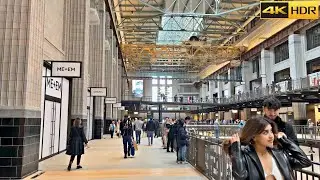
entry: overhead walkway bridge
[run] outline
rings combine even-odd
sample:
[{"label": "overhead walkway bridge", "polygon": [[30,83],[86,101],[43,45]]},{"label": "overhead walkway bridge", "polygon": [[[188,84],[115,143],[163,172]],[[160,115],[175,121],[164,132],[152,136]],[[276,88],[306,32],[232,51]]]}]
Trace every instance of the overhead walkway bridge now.
[{"label": "overhead walkway bridge", "polygon": [[178,97],[169,99],[158,97],[158,100],[153,100],[152,97],[143,97],[139,98],[127,95],[122,97],[122,104],[125,106],[137,105],[139,106],[143,104],[148,105],[168,105],[197,106],[202,108],[196,108],[191,110],[191,113],[213,112],[220,111],[226,111],[234,109],[253,108],[258,108],[262,107],[262,103],[265,98],[270,96],[274,96],[278,98],[281,102],[283,107],[287,107],[292,106],[292,103],[297,103],[301,102],[308,103],[320,103],[320,96],[319,92],[320,82],[313,79],[318,79],[318,77],[312,78],[314,77],[306,77],[294,80],[287,80],[270,85],[264,88],[256,88],[251,91],[235,92],[235,95],[230,97],[218,98],[196,98],[192,99],[184,97]]}]

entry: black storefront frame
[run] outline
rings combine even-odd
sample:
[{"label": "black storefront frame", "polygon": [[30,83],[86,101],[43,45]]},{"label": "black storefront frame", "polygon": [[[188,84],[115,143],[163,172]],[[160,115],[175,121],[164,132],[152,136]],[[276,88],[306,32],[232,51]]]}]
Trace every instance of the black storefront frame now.
[{"label": "black storefront frame", "polygon": [[[45,76],[42,76],[42,78],[50,77],[55,78],[61,78],[62,88],[63,86],[63,79],[65,79],[69,81],[69,87],[68,92],[69,90],[68,105],[68,114],[67,131],[67,135],[68,135],[70,131],[71,121],[71,116],[72,96],[72,78],[66,77],[57,77],[47,76],[47,70],[51,70],[52,72],[52,66],[48,61],[44,61],[43,66],[44,67],[46,68]],[[44,97],[43,115],[42,120],[44,121],[45,109],[45,102],[46,100],[51,101],[56,103],[60,103],[60,120],[59,124],[61,127],[61,121],[62,99],[62,92],[63,90],[61,89],[61,99],[47,95],[46,94],[46,86],[45,84],[44,93],[45,99]],[[42,156],[43,154],[43,138],[42,136],[41,149],[41,158],[39,159],[39,163],[40,162],[47,159],[52,157],[60,153],[66,151],[64,150],[60,151],[60,141],[61,133],[61,129],[59,126],[59,137],[58,152],[43,158]],[[42,128],[42,135],[43,137],[44,127],[44,123],[43,124],[41,128]]]}]

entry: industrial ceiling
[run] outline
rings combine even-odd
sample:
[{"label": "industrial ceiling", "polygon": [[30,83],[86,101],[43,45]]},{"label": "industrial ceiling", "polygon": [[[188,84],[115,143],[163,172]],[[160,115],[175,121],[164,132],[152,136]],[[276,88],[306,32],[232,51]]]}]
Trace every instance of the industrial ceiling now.
[{"label": "industrial ceiling", "polygon": [[135,72],[162,72],[166,73],[173,72],[199,72],[211,64],[219,64],[223,62],[234,60],[239,60],[240,55],[245,49],[242,47],[234,47],[230,42],[232,37],[238,34],[247,33],[244,27],[244,23],[256,16],[260,6],[259,1],[255,0],[111,0],[117,30],[121,40],[121,46],[125,61],[127,70]]}]

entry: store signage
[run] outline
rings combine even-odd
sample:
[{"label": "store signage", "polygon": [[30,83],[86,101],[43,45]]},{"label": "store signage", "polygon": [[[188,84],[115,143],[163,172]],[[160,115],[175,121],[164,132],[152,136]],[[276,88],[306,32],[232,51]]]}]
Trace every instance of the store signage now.
[{"label": "store signage", "polygon": [[116,108],[121,108],[122,104],[121,106],[121,103],[116,103],[116,105],[115,103],[113,107]]},{"label": "store signage", "polygon": [[67,62],[59,61],[52,61],[51,63],[52,67],[51,74],[52,77],[66,77],[81,78],[81,62],[71,62],[65,61]]},{"label": "store signage", "polygon": [[251,108],[251,111],[255,112],[259,109],[256,108]]},{"label": "store signage", "polygon": [[98,97],[103,97],[107,96],[107,88],[105,87],[92,87],[91,86],[90,91],[91,96]]},{"label": "store signage", "polygon": [[109,97],[105,98],[105,103],[108,104],[116,104],[117,102],[117,98],[115,97]]},{"label": "store signage", "polygon": [[45,80],[45,92],[46,92],[45,94],[53,97],[60,98],[61,98],[62,84],[62,79],[60,78],[56,78],[46,77]]}]

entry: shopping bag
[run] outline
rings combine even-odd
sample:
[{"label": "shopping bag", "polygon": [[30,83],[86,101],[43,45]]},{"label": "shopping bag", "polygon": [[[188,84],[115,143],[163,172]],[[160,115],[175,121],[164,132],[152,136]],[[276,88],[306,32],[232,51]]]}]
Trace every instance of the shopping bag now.
[{"label": "shopping bag", "polygon": [[138,152],[138,146],[136,142],[137,141],[133,141],[133,146],[136,152],[137,150]]}]

